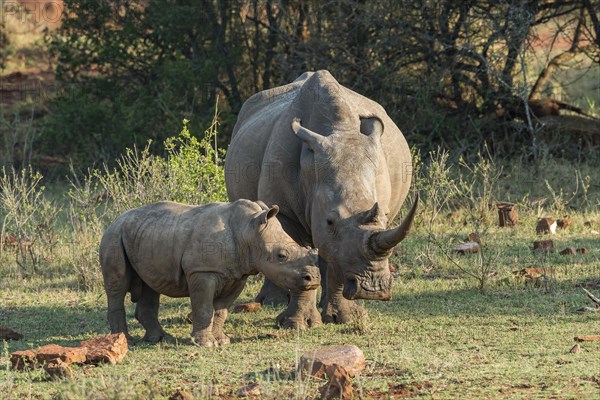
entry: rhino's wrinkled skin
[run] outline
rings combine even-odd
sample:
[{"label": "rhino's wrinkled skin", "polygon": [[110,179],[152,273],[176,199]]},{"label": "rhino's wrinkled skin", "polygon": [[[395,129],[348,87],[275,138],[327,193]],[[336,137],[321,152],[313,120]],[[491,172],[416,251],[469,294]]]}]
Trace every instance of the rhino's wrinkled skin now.
[{"label": "rhino's wrinkled skin", "polygon": [[215,203],[204,206],[192,206],[170,202],[160,202],[127,211],[113,222],[103,236],[100,247],[100,260],[108,303],[108,319],[112,333],[127,332],[124,304],[125,293],[130,292],[132,301],[137,302],[135,315],[146,330],[144,341],[158,342],[167,336],[157,320],[160,294],[172,297],[191,297],[193,325],[192,339],[197,345],[212,346],[230,343],[223,331],[223,324],[227,315],[227,309],[241,292],[248,276],[261,272],[279,285],[293,291],[313,290],[320,284],[320,275],[316,263],[318,258],[315,251],[297,244],[285,233],[275,215],[278,211],[277,205],[269,208],[261,202],[239,200],[232,203]]},{"label": "rhino's wrinkled skin", "polygon": [[[387,261],[391,250],[407,234],[416,210],[417,201],[400,227],[386,231],[387,224],[394,219],[406,197],[411,183],[412,163],[409,148],[402,134],[380,105],[342,86],[327,71],[307,72],[288,85],[257,93],[245,102],[236,123],[226,161],[226,184],[230,201],[240,198],[259,199],[269,204],[278,204],[280,208],[278,218],[294,239],[318,248],[322,277],[326,277],[327,286],[322,316],[325,321],[346,322],[355,315],[353,299],[370,299],[389,300],[391,296],[391,277]],[[280,316],[280,322],[287,326],[311,325],[308,316],[312,316],[316,307],[316,292],[311,302],[306,295],[300,300],[292,295],[289,309]],[[257,300],[274,289],[266,282]]]}]

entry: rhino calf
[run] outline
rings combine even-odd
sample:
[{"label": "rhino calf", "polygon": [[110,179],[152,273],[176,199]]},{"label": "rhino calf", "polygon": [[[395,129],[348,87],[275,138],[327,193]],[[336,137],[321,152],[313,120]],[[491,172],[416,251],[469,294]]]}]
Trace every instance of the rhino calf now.
[{"label": "rhino calf", "polygon": [[238,200],[232,203],[214,203],[203,206],[193,206],[170,202],[160,202],[127,211],[117,218],[105,232],[100,245],[100,261],[108,305],[108,319],[112,333],[127,332],[124,303],[125,295],[130,292],[132,301],[137,303],[134,317],[143,325],[146,332],[143,341],[157,342],[168,336],[158,321],[159,298],[161,294],[173,297],[191,297],[193,325],[192,341],[199,346],[215,346],[230,343],[223,330],[228,308],[240,294],[248,276],[260,272],[280,286],[296,292],[315,289],[320,283],[316,251],[300,246],[286,234],[277,218],[278,206],[268,207],[261,202]]}]

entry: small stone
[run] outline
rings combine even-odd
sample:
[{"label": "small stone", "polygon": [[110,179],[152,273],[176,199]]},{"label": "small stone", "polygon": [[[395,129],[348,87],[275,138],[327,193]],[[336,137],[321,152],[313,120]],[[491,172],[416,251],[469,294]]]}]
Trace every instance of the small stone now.
[{"label": "small stone", "polygon": [[550,268],[541,268],[538,267],[534,268],[524,268],[520,270],[513,271],[513,274],[517,276],[536,278],[538,278],[544,276],[548,274],[554,273],[554,269]]},{"label": "small stone", "polygon": [[578,336],[574,337],[574,341],[576,342],[595,341],[600,341],[600,335],[585,335],[581,336]]},{"label": "small stone", "polygon": [[557,224],[557,222],[553,220],[553,219],[549,217],[539,219],[536,226],[536,233],[539,234],[546,234],[550,233],[554,234],[556,230]]},{"label": "small stone", "polygon": [[321,399],[331,400],[336,399],[348,400],[354,398],[354,393],[351,381],[351,378],[347,371],[341,366],[334,364],[326,368],[326,373],[329,379],[328,383],[319,388],[319,392],[321,396]]},{"label": "small stone", "polygon": [[600,232],[599,232],[595,230],[590,230],[590,234],[596,235],[600,234]]},{"label": "small stone", "polygon": [[590,228],[588,227],[592,227],[593,223],[592,221],[585,221],[584,224],[584,226]]},{"label": "small stone", "polygon": [[582,349],[579,343],[577,343],[570,349],[570,353],[577,354],[582,352]]},{"label": "small stone", "polygon": [[479,234],[475,232],[471,233],[470,233],[465,240],[465,242],[474,242],[480,244],[481,244],[481,239]]},{"label": "small stone", "polygon": [[44,365],[44,369],[48,374],[51,380],[58,380],[68,378],[73,378],[73,372],[70,366],[59,358]]},{"label": "small stone", "polygon": [[192,394],[188,392],[184,391],[180,389],[177,389],[174,394],[173,394],[167,399],[170,400],[193,400],[194,398]]},{"label": "small stone", "polygon": [[239,304],[235,306],[233,312],[236,313],[250,313],[258,311],[261,307],[261,303],[257,302],[248,302],[250,303],[245,303]]},{"label": "small stone", "polygon": [[572,219],[568,218],[562,218],[564,219],[559,219],[557,222],[557,227],[563,229],[565,229],[569,227],[573,223]]},{"label": "small stone", "polygon": [[499,227],[508,227],[515,226],[518,222],[518,215],[516,210],[516,206],[514,203],[502,202],[498,202],[497,204],[499,219]]},{"label": "small stone", "polygon": [[580,248],[576,250],[578,252],[576,253],[583,254],[588,254],[589,252],[589,250],[588,249],[584,247],[585,248]]},{"label": "small stone", "polygon": [[570,247],[567,247],[558,253],[561,255],[575,255],[577,254],[577,250],[573,247],[569,246]]},{"label": "small stone", "polygon": [[454,247],[452,251],[456,253],[461,255],[478,253],[480,248],[479,244],[476,242],[466,242]]},{"label": "small stone", "polygon": [[332,346],[319,349],[320,350],[305,353],[300,359],[299,366],[300,373],[307,373],[318,378],[322,377],[326,372],[326,368],[335,364],[344,368],[350,376],[354,376],[365,368],[365,359],[362,350],[356,346],[352,345],[340,345],[336,346]]},{"label": "small stone", "polygon": [[250,384],[245,386],[239,389],[238,388],[237,394],[236,392],[237,397],[250,397],[254,396],[259,397],[260,395],[259,383],[252,383]]},{"label": "small stone", "polygon": [[2,327],[0,327],[0,340],[19,340],[23,339],[23,335],[17,332],[10,328]]},{"label": "small stone", "polygon": [[554,248],[553,241],[551,240],[538,240],[533,242],[533,250],[536,251],[550,252],[554,252]]},{"label": "small stone", "polygon": [[77,347],[64,347],[54,344],[49,344],[41,347],[37,350],[36,359],[41,365],[59,359],[67,364],[76,363],[84,363],[86,360],[87,348]]},{"label": "small stone", "polygon": [[31,350],[25,350],[21,351],[18,351],[11,353],[10,359],[13,369],[18,370],[22,370],[27,368],[34,367],[36,362],[36,353]]},{"label": "small stone", "polygon": [[86,358],[86,363],[93,364],[105,363],[116,364],[123,360],[128,351],[128,345],[126,335],[123,333],[116,333],[97,337],[80,342],[79,347],[87,349]]}]

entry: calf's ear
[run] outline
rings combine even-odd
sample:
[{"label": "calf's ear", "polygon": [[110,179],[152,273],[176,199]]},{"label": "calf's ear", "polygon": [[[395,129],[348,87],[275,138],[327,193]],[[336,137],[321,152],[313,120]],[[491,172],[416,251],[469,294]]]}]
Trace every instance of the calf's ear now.
[{"label": "calf's ear", "polygon": [[268,210],[261,212],[255,219],[260,225],[265,224],[269,221],[267,220],[274,217],[278,214],[280,208],[276,205],[271,206],[273,207],[268,208]]}]

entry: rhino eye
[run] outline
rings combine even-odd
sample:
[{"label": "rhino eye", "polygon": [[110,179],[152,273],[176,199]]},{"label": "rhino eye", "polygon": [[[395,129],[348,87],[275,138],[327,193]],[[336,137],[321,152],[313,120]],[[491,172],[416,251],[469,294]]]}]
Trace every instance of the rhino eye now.
[{"label": "rhino eye", "polygon": [[277,258],[278,256],[278,261],[282,262],[287,261],[288,257],[287,254],[283,253],[284,252],[279,252]]},{"label": "rhino eye", "polygon": [[333,220],[331,218],[327,218],[326,222],[328,226],[332,226],[333,224]]}]

